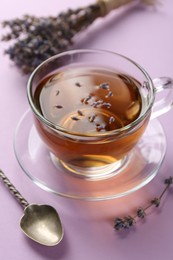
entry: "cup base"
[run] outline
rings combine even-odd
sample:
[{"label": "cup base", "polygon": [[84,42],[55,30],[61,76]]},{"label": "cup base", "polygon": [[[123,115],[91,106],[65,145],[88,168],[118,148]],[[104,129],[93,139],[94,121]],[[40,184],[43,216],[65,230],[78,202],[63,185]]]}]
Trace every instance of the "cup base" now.
[{"label": "cup base", "polygon": [[[50,157],[53,163],[57,168],[61,167],[61,168],[65,169],[65,173],[68,173],[73,175],[79,178],[81,178],[93,181],[97,180],[101,180],[105,179],[110,178],[122,172],[123,168],[126,167],[130,160],[130,154],[119,160],[113,163],[108,164],[108,165],[94,167],[85,167],[81,166],[81,167],[66,163],[55,156],[54,154],[50,153]],[[93,165],[98,165],[100,162],[97,161],[97,159],[95,159],[92,164]]]}]

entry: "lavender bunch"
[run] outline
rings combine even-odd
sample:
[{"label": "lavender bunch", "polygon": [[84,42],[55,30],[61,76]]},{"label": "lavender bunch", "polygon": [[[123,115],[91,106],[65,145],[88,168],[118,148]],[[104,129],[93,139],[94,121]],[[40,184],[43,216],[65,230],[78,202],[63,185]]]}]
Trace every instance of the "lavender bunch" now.
[{"label": "lavender bunch", "polygon": [[52,56],[68,49],[73,45],[73,39],[76,34],[81,31],[88,27],[95,19],[101,15],[101,9],[99,5],[95,4],[96,5],[91,5],[85,8],[79,8],[75,10],[70,9],[65,12],[60,13],[57,17],[38,17],[27,15],[20,19],[15,19],[8,21],[2,22],[2,26],[11,29],[9,33],[2,37],[2,41],[7,41],[14,40],[14,45],[5,50],[5,54],[8,54],[10,59],[25,73],[29,73],[33,71],[39,64],[48,58]]},{"label": "lavender bunch", "polygon": [[122,218],[118,217],[115,218],[114,222],[114,226],[115,230],[119,231],[120,230],[126,230],[130,228],[135,224],[137,219],[143,219],[146,217],[148,209],[150,208],[154,206],[154,207],[158,208],[160,205],[161,200],[164,194],[170,186],[171,185],[173,184],[173,177],[168,177],[170,178],[165,179],[164,183],[166,186],[162,192],[159,197],[156,197],[150,201],[150,202],[147,206],[143,208],[141,207],[136,210],[136,214],[133,216],[126,216]]},{"label": "lavender bunch", "polygon": [[5,50],[5,54],[9,55],[9,57],[15,64],[19,68],[25,73],[30,73],[42,62],[48,58],[54,55],[67,50],[72,47],[74,38],[75,35],[85,29],[95,21],[98,17],[102,17],[106,16],[109,12],[124,5],[134,2],[139,3],[150,6],[154,6],[158,0],[97,0],[96,3],[85,7],[74,10],[69,9],[65,12],[60,13],[57,17],[37,17],[29,15],[25,15],[20,19],[15,19],[8,21],[2,22],[2,26],[10,28],[10,33],[2,37],[2,41],[7,41],[14,40],[14,45]]}]

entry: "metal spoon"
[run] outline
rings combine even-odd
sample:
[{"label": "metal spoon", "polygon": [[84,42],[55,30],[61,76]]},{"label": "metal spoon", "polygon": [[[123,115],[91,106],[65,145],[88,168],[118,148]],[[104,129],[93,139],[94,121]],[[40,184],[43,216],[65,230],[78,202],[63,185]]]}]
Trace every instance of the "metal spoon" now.
[{"label": "metal spoon", "polygon": [[20,226],[25,235],[26,235],[31,239],[39,243],[40,244],[48,246],[52,246],[56,245],[62,240],[64,232],[63,231],[62,225],[58,214],[54,208],[48,205],[29,204],[25,199],[16,189],[13,185],[1,170],[0,171],[0,177],[11,192],[24,208],[24,214],[21,219],[20,222]]}]

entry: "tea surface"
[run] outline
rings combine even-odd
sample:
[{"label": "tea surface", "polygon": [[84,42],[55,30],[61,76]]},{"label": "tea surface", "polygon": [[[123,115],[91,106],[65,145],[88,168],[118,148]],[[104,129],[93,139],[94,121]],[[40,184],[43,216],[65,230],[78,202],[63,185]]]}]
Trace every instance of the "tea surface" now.
[{"label": "tea surface", "polygon": [[129,124],[135,120],[139,115],[141,110],[142,104],[141,96],[139,90],[139,83],[131,77],[101,68],[89,67],[79,68],[81,67],[71,67],[63,71],[57,72],[46,78],[40,83],[36,90],[34,98],[36,105],[44,117],[53,123],[74,132],[83,133],[93,133],[103,131],[109,131],[117,129]]}]

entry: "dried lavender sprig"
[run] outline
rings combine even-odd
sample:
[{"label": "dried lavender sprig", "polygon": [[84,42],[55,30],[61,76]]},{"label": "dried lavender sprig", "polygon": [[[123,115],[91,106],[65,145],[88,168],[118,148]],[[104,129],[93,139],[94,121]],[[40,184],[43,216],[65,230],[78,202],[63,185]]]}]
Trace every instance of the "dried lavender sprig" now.
[{"label": "dried lavender sprig", "polygon": [[[3,27],[8,27],[12,31],[4,36],[1,40],[8,41],[12,39],[15,41],[14,45],[7,49],[5,52],[14,63],[25,73],[30,73],[42,62],[48,58],[63,51],[68,50],[73,44],[73,39],[76,34],[81,31],[85,29],[90,25],[99,17],[103,17],[113,10],[136,0],[121,0],[117,1],[113,0],[98,0],[96,3],[83,8],[79,8],[75,10],[70,9],[66,12],[62,12],[56,17],[40,17],[38,18],[34,16],[26,15],[21,19],[15,19],[8,21],[2,22]],[[139,3],[141,2],[147,5],[154,5],[158,0],[140,0]]]},{"label": "dried lavender sprig", "polygon": [[2,26],[10,28],[10,33],[2,37],[2,41],[9,41],[13,39],[15,41],[13,46],[9,47],[5,52],[14,63],[25,73],[30,73],[42,62],[48,58],[63,51],[68,50],[73,44],[73,39],[76,34],[81,31],[88,27],[95,19],[101,16],[101,6],[97,3],[84,8],[79,8],[75,10],[70,9],[65,12],[61,12],[57,17],[38,17],[27,15],[20,19],[15,19],[8,21],[2,22]]},{"label": "dried lavender sprig", "polygon": [[162,192],[159,197],[156,197],[149,202],[151,203],[144,208],[141,207],[137,209],[136,214],[133,216],[127,216],[122,218],[118,217],[115,218],[114,223],[114,229],[118,231],[121,230],[125,229],[129,229],[131,227],[136,223],[136,219],[144,219],[147,214],[147,210],[153,206],[158,207],[159,207],[161,200],[163,196],[168,189],[173,183],[173,178],[171,175],[170,177],[165,179],[164,183],[166,186]]}]

